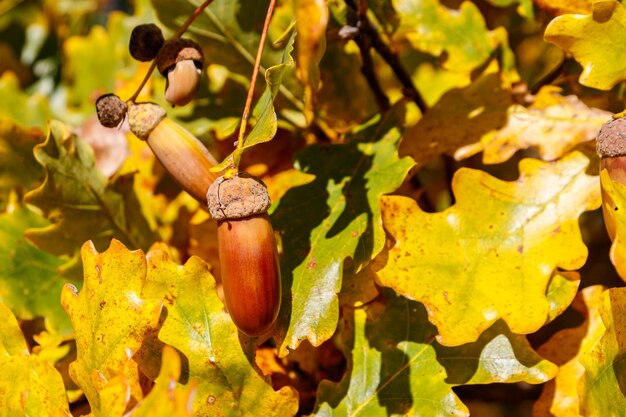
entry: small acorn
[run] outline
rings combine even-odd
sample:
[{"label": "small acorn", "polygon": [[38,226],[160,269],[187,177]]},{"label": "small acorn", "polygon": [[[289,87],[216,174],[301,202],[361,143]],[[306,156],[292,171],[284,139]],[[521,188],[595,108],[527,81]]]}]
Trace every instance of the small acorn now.
[{"label": "small acorn", "polygon": [[235,325],[244,333],[250,336],[259,336],[270,330],[278,316],[281,300],[281,280],[276,243],[272,226],[267,211],[271,203],[267,189],[261,180],[244,172],[241,172],[228,179],[221,177],[212,184],[207,194],[208,206],[212,217],[218,221],[218,235],[219,255],[223,289],[226,306]]},{"label": "small acorn", "polygon": [[145,62],[153,60],[157,55],[164,43],[164,38],[161,29],[154,24],[150,23],[151,24],[142,24],[135,27],[132,32],[129,43],[129,51],[132,57],[138,61]]},{"label": "small acorn", "polygon": [[[621,117],[612,119],[603,124],[598,134],[596,141],[596,146],[597,152],[600,157],[600,171],[606,170],[612,180],[619,183],[626,185],[626,118]],[[616,220],[615,205],[609,195],[602,188],[602,198],[603,202],[602,209],[606,227],[610,237],[613,240],[615,236],[616,225],[615,224]]]},{"label": "small acorn", "polygon": [[128,108],[126,103],[121,100],[116,94],[106,94],[99,97],[96,102],[96,109],[98,118],[101,124],[106,127],[111,128],[119,126],[124,119]]},{"label": "small acorn", "polygon": [[165,93],[165,97],[168,102],[173,105],[182,106],[190,102],[195,96],[200,84],[202,71],[204,62],[204,58],[201,47],[195,42],[189,39],[178,38],[167,41],[160,50],[156,58],[158,71],[167,78]]},{"label": "small acorn", "polygon": [[181,187],[202,204],[207,205],[206,195],[208,188],[218,177],[217,173],[211,172],[211,168],[218,164],[215,159],[198,139],[185,129],[166,116],[165,110],[156,104],[150,103],[131,104],[128,110],[130,130],[139,138],[146,141],[160,162]]}]

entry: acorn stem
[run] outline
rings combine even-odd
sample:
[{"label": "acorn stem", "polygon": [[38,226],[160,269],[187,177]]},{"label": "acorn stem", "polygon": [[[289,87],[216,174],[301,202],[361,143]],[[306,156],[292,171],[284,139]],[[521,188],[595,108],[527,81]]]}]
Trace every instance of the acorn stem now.
[{"label": "acorn stem", "polygon": [[[196,9],[181,26],[172,37],[171,39],[175,39],[180,37],[189,27],[205,8],[211,4],[214,0],[206,0],[205,2],[196,8]],[[151,76],[156,66],[156,61],[154,58],[142,81],[139,86],[131,97],[126,101],[129,102],[134,103],[144,87]]]},{"label": "acorn stem", "polygon": [[[276,4],[276,0],[270,0],[263,29],[261,35],[260,41],[256,56],[246,100],[243,111],[236,148],[241,149],[244,144],[244,137],[251,108],[257,76],[260,68],[262,56],[272,15]],[[230,178],[238,172],[239,161],[235,160],[225,173],[225,178]]]}]

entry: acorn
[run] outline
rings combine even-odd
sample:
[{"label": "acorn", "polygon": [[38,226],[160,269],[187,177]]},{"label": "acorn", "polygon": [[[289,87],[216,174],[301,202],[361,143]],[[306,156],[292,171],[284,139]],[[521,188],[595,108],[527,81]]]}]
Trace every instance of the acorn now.
[{"label": "acorn", "polygon": [[129,51],[132,57],[137,60],[143,62],[147,62],[153,60],[157,55],[164,43],[164,38],[161,29],[154,24],[150,23],[151,24],[142,24],[135,27],[131,34],[129,44]]},{"label": "acorn", "polygon": [[102,126],[112,128],[119,126],[124,119],[127,111],[127,104],[120,99],[116,94],[106,94],[99,97],[96,102],[96,109],[98,118]]},{"label": "acorn", "polygon": [[274,233],[267,211],[271,203],[267,189],[261,180],[244,172],[239,172],[230,178],[220,177],[211,186],[207,194],[208,207],[212,217],[218,221],[218,240],[220,264],[224,296],[227,309],[234,323],[241,331],[249,336],[257,336],[267,333],[272,327],[278,315],[281,301],[281,280],[277,249]]},{"label": "acorn", "polygon": [[201,47],[195,42],[189,39],[179,38],[167,41],[160,50],[156,58],[158,71],[167,78],[165,93],[165,97],[168,102],[173,105],[182,106],[193,100],[199,88],[204,61],[204,58]]},{"label": "acorn", "polygon": [[[622,117],[612,119],[603,124],[597,136],[596,145],[597,152],[600,157],[600,171],[607,170],[608,175],[614,181],[626,185],[626,118]],[[605,224],[611,240],[615,238],[616,223],[615,204],[602,187],[602,198],[603,202],[602,207]]]},{"label": "acorn", "polygon": [[128,112],[130,129],[138,138],[146,141],[159,161],[182,188],[205,206],[207,203],[206,196],[208,188],[218,177],[217,173],[211,172],[211,168],[217,165],[217,161],[200,141],[188,131],[166,116],[165,110],[156,104],[150,103],[130,104]]}]

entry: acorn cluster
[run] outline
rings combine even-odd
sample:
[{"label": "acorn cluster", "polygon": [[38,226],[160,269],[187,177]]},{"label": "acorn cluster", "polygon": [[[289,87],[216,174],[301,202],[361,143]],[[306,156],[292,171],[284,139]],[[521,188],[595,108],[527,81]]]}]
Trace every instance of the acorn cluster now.
[{"label": "acorn cluster", "polygon": [[[175,38],[166,41],[160,28],[153,23],[136,26],[132,31],[129,43],[129,51],[131,56],[138,61],[145,62],[156,60],[156,65],[159,71],[166,79],[165,97],[168,102],[174,106],[184,106],[193,100],[199,88],[204,62],[204,56],[201,47],[191,39],[181,38]],[[127,114],[128,106],[121,98],[113,94],[105,94],[97,100],[96,105],[97,115],[102,125],[110,128],[119,126]]]},{"label": "acorn cluster", "polygon": [[[153,103],[137,103],[132,99],[126,102],[113,94],[105,94],[96,101],[97,115],[102,125],[111,128],[119,126],[128,115],[130,130],[140,139],[146,141],[156,157],[181,187],[206,207],[218,224],[218,244],[225,304],[236,326],[250,337],[269,333],[277,318],[281,302],[281,278],[274,232],[267,213],[270,203],[268,192],[262,181],[243,172],[233,175],[219,177],[213,170],[218,162],[196,137],[168,117],[164,109]],[[199,87],[204,59],[201,47],[192,40],[181,38],[165,40],[160,29],[154,23],[136,26],[131,35],[129,49],[132,57],[143,62],[154,60],[157,69],[166,79],[165,99],[172,105],[182,106],[193,100]]]}]

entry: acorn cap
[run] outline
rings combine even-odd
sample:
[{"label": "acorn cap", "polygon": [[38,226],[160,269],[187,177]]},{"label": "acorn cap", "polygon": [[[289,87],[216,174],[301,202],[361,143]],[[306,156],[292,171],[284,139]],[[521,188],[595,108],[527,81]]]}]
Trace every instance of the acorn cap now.
[{"label": "acorn cap", "polygon": [[603,124],[597,136],[596,145],[597,152],[600,157],[614,157],[626,155],[626,117],[622,117],[618,118],[612,119]]},{"label": "acorn cap", "polygon": [[116,94],[106,94],[99,97],[96,102],[96,109],[98,118],[101,124],[106,127],[111,128],[117,127],[123,121],[127,111],[127,104],[120,99]]},{"label": "acorn cap", "polygon": [[269,209],[271,202],[266,186],[260,179],[245,172],[240,172],[231,178],[227,179],[223,176],[218,178],[210,187],[207,193],[208,208],[211,215],[215,220],[234,219],[242,218],[264,213]]},{"label": "acorn cap", "polygon": [[161,29],[154,24],[150,23],[136,26],[132,31],[129,43],[129,52],[134,59],[144,62],[150,61],[156,57],[160,49],[164,43],[164,38]]},{"label": "acorn cap", "polygon": [[168,69],[174,66],[178,62],[182,60],[192,60],[198,62],[203,65],[204,59],[202,49],[199,44],[189,39],[179,38],[166,41],[156,57],[157,67],[160,73],[165,76]]},{"label": "acorn cap", "polygon": [[149,135],[160,122],[160,121],[166,117],[166,113],[164,109],[158,105],[153,103],[140,103],[136,104],[130,104],[128,112],[130,129],[137,137],[146,141]]}]

